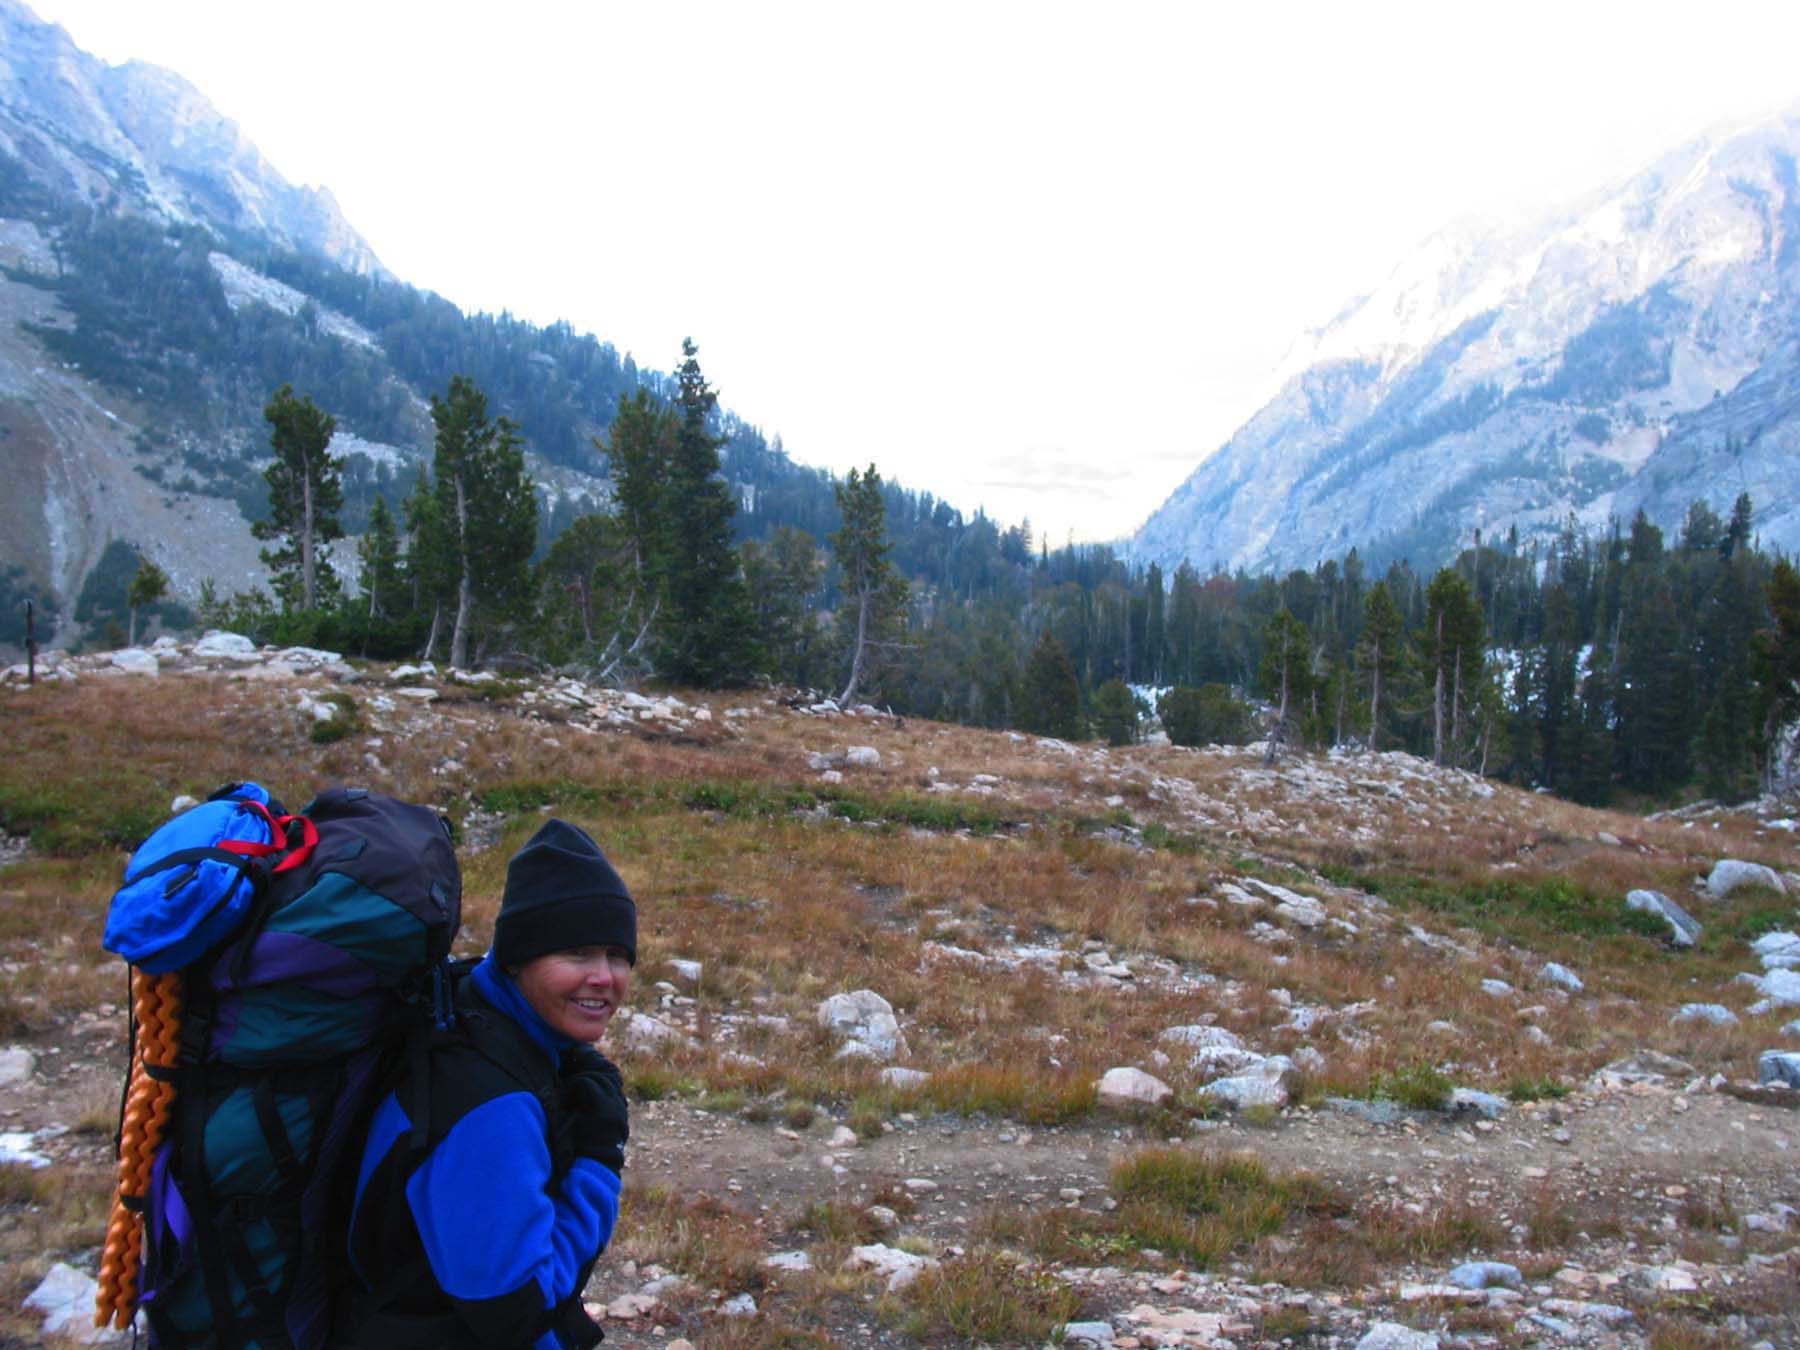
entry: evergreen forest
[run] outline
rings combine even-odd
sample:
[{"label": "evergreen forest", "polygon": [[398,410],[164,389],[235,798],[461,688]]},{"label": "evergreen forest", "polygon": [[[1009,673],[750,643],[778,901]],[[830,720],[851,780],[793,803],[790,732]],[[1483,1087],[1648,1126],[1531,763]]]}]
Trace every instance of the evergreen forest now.
[{"label": "evergreen forest", "polygon": [[[207,624],[379,657],[423,657],[502,669],[565,669],[608,680],[718,686],[771,682],[973,725],[1130,742],[1154,713],[1174,741],[1400,749],[1590,803],[1744,796],[1757,790],[1781,731],[1800,715],[1800,585],[1790,564],[1757,547],[1754,502],[1740,498],[1727,518],[1698,501],[1671,537],[1642,516],[1594,533],[1570,524],[1550,543],[1473,539],[1444,567],[1346,555],[1282,576],[1139,567],[1108,545],[1044,547],[1025,522],[1007,527],[869,469],[843,478],[792,463],[780,445],[720,407],[690,342],[675,373],[663,376],[570,327],[463,312],[434,294],[243,239],[55,201],[0,155],[0,212],[50,226],[58,274],[8,269],[11,279],[51,291],[73,320],[32,329],[58,357],[167,414],[143,435],[141,472],[175,488],[233,497],[263,542],[271,589],[223,597],[208,587],[192,610],[166,598],[127,541],[115,542],[73,606],[95,641],[140,624]],[[297,308],[229,302],[212,254],[221,252],[311,298]],[[417,475],[326,451],[333,428],[388,445],[430,448]],[[525,453],[606,482],[603,500],[533,485]],[[352,321],[368,341],[325,324],[320,305]],[[16,567],[0,589],[24,597]]]}]

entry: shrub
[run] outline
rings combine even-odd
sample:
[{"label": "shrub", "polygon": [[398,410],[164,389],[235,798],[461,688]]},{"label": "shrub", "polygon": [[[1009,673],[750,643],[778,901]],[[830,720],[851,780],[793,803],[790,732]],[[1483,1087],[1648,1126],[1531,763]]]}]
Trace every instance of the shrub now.
[{"label": "shrub", "polygon": [[1198,688],[1180,687],[1169,690],[1158,702],[1157,713],[1172,743],[1192,747],[1213,744],[1242,745],[1254,738],[1249,709],[1224,684],[1208,683]]},{"label": "shrub", "polygon": [[1371,1077],[1368,1093],[1373,1097],[1385,1098],[1414,1109],[1440,1111],[1447,1108],[1454,1086],[1450,1079],[1430,1065],[1420,1062],[1413,1063]]}]

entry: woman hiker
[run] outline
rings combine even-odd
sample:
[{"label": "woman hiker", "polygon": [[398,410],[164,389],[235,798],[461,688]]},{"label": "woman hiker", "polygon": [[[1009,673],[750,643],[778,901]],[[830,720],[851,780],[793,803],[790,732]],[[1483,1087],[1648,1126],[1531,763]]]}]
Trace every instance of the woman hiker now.
[{"label": "woman hiker", "polygon": [[373,1115],[356,1182],[348,1251],[360,1288],[352,1294],[344,1345],[386,1350],[431,1346],[531,1350],[586,1350],[602,1338],[581,1303],[582,1288],[616,1224],[628,1122],[619,1072],[594,1046],[626,999],[636,955],[636,909],[627,889],[596,843],[582,829],[553,818],[511,860],[491,951],[456,987],[456,1030],[433,1041],[424,1093],[418,1067],[407,1072]]}]

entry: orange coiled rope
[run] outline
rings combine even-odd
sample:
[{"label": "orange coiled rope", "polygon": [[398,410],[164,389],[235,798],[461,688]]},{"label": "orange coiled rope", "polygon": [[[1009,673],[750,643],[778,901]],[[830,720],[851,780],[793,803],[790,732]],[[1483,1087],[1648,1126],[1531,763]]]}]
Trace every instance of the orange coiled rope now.
[{"label": "orange coiled rope", "polygon": [[134,1009],[138,1027],[120,1133],[117,1185],[99,1267],[95,1325],[102,1328],[112,1322],[120,1331],[129,1326],[136,1311],[144,1224],[141,1208],[149,1190],[155,1154],[162,1141],[175,1096],[174,1083],[152,1076],[144,1066],[173,1069],[178,1059],[183,981],[178,972],[152,976],[140,970],[133,974]]}]

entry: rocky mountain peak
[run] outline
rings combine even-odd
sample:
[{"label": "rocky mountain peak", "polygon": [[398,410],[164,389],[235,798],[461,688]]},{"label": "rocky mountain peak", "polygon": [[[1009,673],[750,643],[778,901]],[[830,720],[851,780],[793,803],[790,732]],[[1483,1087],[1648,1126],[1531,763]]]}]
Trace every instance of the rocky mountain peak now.
[{"label": "rocky mountain peak", "polygon": [[[1800,288],[1800,200],[1795,181],[1800,104],[1773,118],[1680,146],[1632,177],[1532,220],[1503,224],[1462,221],[1427,239],[1374,291],[1349,303],[1326,327],[1304,336],[1280,371],[1278,391],[1141,529],[1134,551],[1166,565],[1303,567],[1357,545],[1376,554],[1445,557],[1479,528],[1555,531],[1571,512],[1593,525],[1643,507],[1659,523],[1672,526],[1698,497],[1723,510],[1740,490],[1752,493],[1763,539],[1789,547],[1800,540],[1790,449],[1799,437],[1784,392],[1800,386],[1793,348],[1792,299]],[[1714,460],[1728,441],[1736,450],[1729,475]]]},{"label": "rocky mountain peak", "polygon": [[117,199],[129,209],[172,223],[195,223],[262,236],[277,245],[318,255],[354,273],[384,272],[374,252],[343,217],[329,191],[289,184],[238,127],[178,73],[139,60],[112,66],[80,50],[60,26],[42,22],[20,0],[0,0],[0,151],[19,161],[34,179],[60,194],[73,190],[95,204]]}]

